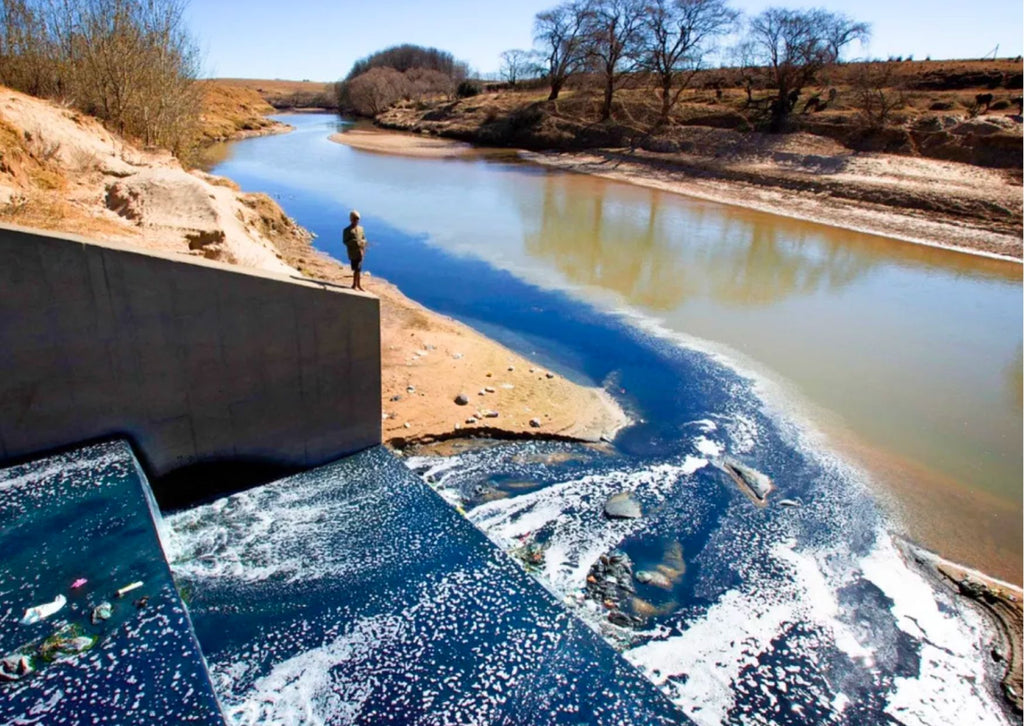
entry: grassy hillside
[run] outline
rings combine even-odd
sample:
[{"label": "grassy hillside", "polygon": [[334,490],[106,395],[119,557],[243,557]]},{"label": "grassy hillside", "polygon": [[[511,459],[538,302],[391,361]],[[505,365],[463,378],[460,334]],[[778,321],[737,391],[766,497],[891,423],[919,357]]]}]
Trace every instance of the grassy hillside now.
[{"label": "grassy hillside", "polygon": [[199,128],[202,143],[207,143],[266,131],[276,124],[265,116],[276,111],[255,90],[229,85],[214,81],[202,81],[202,104]]},{"label": "grassy hillside", "polygon": [[218,85],[246,89],[256,93],[267,103],[277,110],[304,108],[336,108],[337,104],[334,95],[333,84],[323,82],[258,79],[240,79],[227,78],[214,80]]}]

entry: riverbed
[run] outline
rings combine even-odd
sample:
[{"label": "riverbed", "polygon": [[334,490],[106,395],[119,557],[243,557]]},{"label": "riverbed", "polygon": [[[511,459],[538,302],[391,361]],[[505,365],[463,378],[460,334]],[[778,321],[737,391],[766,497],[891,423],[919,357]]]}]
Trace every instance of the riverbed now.
[{"label": "riverbed", "polygon": [[523,163],[507,151],[455,159],[418,159],[361,152],[325,141],[339,124],[331,116],[287,116],[297,132],[235,145],[215,169],[249,188],[270,191],[299,222],[319,235],[319,247],[344,259],[338,236],[350,206],[360,208],[372,243],[367,266],[427,306],[467,321],[522,352],[548,358],[589,383],[600,384],[608,371],[585,374],[570,341],[556,330],[539,330],[541,314],[520,319],[507,295],[491,300],[487,278],[505,275],[528,288],[555,291],[668,343],[709,352],[752,378],[767,402],[826,438],[828,444],[868,473],[887,509],[915,539],[951,557],[1019,584],[1021,577],[1022,306],[1021,265],[900,242]]},{"label": "riverbed", "polygon": [[[449,160],[411,159],[360,152],[327,141],[338,121],[326,116],[299,116],[293,134],[237,142],[214,169],[250,190],[271,193],[299,223],[316,232],[320,249],[342,258],[340,234],[350,208],[360,209],[370,242],[366,268],[396,283],[412,298],[475,327],[551,370],[609,391],[635,420],[606,448],[559,442],[502,443],[446,456],[411,456],[406,463],[624,655],[688,717],[698,723],[1011,723],[994,679],[993,632],[986,619],[905,560],[897,533],[1005,578],[1020,581],[1020,266],[885,240],[538,167],[505,152]],[[223,501],[168,520],[183,551],[212,536],[245,566],[246,551],[218,533],[239,525]],[[612,555],[647,574],[622,598],[592,597],[601,558]],[[244,694],[245,653],[211,654],[225,692]],[[775,488],[763,498],[738,485],[726,463],[766,473]],[[298,693],[321,680],[325,666],[313,644],[294,675]],[[612,520],[603,515],[606,500],[629,491],[643,516]],[[264,543],[257,576],[279,578],[275,562],[289,551],[271,539]],[[199,594],[223,575],[192,574],[185,584]],[[316,522],[288,537],[316,539]],[[330,721],[314,701],[299,705]],[[316,564],[302,576],[316,583]]]}]

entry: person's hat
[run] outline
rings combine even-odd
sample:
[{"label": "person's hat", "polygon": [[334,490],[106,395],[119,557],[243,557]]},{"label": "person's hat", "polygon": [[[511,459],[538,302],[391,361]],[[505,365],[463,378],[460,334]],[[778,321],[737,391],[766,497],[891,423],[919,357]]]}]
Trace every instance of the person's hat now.
[{"label": "person's hat", "polygon": [[356,210],[352,210],[349,214],[350,218],[360,219],[361,217],[360,213]]}]

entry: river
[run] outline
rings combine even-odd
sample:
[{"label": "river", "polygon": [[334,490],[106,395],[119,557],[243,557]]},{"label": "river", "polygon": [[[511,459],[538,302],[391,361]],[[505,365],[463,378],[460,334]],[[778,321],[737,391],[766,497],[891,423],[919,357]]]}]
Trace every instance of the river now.
[{"label": "river", "polygon": [[[409,159],[361,152],[327,141],[339,122],[326,115],[287,116],[296,132],[231,144],[213,169],[251,190],[271,193],[297,221],[318,235],[318,247],[341,258],[340,232],[350,208],[359,208],[371,243],[366,266],[430,308],[454,316],[572,378],[607,388],[637,420],[605,454],[570,444],[506,444],[445,459],[422,457],[408,463],[505,550],[534,545],[545,554],[536,574],[698,723],[741,722],[757,715],[776,723],[1005,722],[983,675],[990,666],[987,629],[977,615],[952,601],[905,564],[888,533],[903,533],[935,550],[1017,583],[1021,575],[1021,265],[897,242],[539,167],[505,153],[450,160]],[[599,605],[580,596],[594,561],[617,548],[640,568],[666,575],[660,586],[640,585],[630,608],[644,623],[634,631],[608,627]],[[714,464],[723,453],[767,472],[778,486],[768,507],[754,506]],[[605,498],[624,489],[634,491],[646,516],[610,524],[599,515]],[[194,524],[170,518],[182,539],[201,537]],[[215,670],[232,673],[231,657],[207,653]]]},{"label": "river", "polygon": [[[870,473],[891,513],[916,540],[952,558],[1020,584],[1022,578],[1022,294],[1021,265],[910,244],[522,163],[505,153],[468,159],[424,160],[360,152],[325,140],[338,124],[332,116],[286,116],[297,132],[230,146],[230,156],[213,168],[249,188],[271,192],[298,221],[319,236],[318,246],[344,260],[339,238],[349,206],[360,209],[373,244],[367,266],[428,306],[467,321],[521,350],[525,331],[500,304],[481,315],[474,269],[459,269],[477,260],[533,286],[561,292],[655,334],[716,355],[755,377],[770,402],[827,435],[829,444]],[[556,356],[563,343],[555,334],[541,354]],[[573,352],[562,351],[569,374],[580,367]],[[421,274],[428,255],[443,268]]]}]

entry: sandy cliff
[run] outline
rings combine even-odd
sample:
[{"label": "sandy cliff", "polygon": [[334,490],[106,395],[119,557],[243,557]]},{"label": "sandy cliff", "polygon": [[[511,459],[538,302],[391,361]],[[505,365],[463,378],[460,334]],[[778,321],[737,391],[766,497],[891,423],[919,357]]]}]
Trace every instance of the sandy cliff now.
[{"label": "sandy cliff", "polygon": [[[311,248],[311,235],[286,215],[267,195],[243,193],[230,180],[183,168],[168,153],[142,150],[105,130],[96,120],[51,103],[0,87],[0,220],[25,226],[74,232],[183,256],[197,256],[290,275],[303,275],[343,285],[352,283],[346,267]],[[368,292],[381,298],[385,420],[382,424],[385,441],[397,445],[469,435],[518,436],[550,435],[593,440],[612,435],[627,419],[612,399],[599,389],[582,387],[538,367],[464,325],[424,308],[381,279],[364,280]],[[455,403],[462,392],[470,403]]]}]

